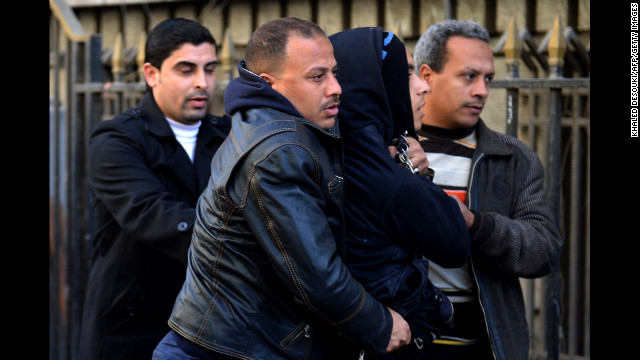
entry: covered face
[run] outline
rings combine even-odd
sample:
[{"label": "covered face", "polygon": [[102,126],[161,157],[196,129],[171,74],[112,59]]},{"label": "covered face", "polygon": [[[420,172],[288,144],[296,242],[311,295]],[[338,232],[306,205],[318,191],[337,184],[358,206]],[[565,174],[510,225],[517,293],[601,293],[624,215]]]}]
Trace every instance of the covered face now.
[{"label": "covered face", "polygon": [[329,37],[334,47],[334,54],[338,64],[338,80],[342,88],[340,111],[338,116],[341,133],[347,137],[349,132],[364,128],[373,124],[387,145],[405,131],[410,135],[415,135],[409,83],[409,71],[405,46],[393,33],[384,31],[380,28],[358,28],[340,32]]}]

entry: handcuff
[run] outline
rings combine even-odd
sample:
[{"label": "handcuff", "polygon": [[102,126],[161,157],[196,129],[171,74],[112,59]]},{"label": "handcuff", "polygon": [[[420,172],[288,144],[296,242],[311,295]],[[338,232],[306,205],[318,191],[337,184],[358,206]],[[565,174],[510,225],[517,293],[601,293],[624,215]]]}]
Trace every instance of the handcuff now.
[{"label": "handcuff", "polygon": [[[396,147],[397,153],[395,159],[400,163],[410,170],[413,174],[419,174],[419,168],[415,167],[409,157],[409,146],[406,137],[408,133],[405,129],[404,133],[400,135],[397,141]],[[428,167],[426,177],[432,181],[435,173],[433,169],[429,168]]]}]

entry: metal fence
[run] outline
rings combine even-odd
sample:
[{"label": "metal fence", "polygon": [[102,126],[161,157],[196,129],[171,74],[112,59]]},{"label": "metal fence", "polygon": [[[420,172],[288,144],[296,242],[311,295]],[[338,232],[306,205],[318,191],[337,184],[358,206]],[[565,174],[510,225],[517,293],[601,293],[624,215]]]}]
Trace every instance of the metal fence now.
[{"label": "metal fence", "polygon": [[[513,26],[505,33],[494,52],[504,52],[509,68],[509,77],[492,81],[492,88],[506,90],[506,132],[523,140],[541,156],[545,169],[550,200],[565,241],[560,267],[546,278],[523,281],[529,325],[531,329],[531,359],[588,359],[590,355],[590,261],[589,203],[590,169],[589,55],[570,28],[561,31],[558,24],[547,35],[541,45],[534,44],[526,29],[519,32]],[[50,63],[53,78],[50,96],[50,290],[49,347],[50,359],[75,359],[75,345],[79,335],[93,228],[89,190],[87,184],[87,164],[88,134],[95,124],[136,105],[145,89],[144,81],[136,74],[136,61],[133,53],[125,54],[116,47],[105,57],[100,35],[86,35],[70,10],[63,1],[51,0]],[[229,71],[216,86],[216,101],[221,103],[223,91],[229,78],[233,77],[233,45],[228,35],[221,47],[222,68]],[[519,62],[536,72],[541,70],[549,76],[527,79],[519,78]],[[62,32],[67,44],[58,43]],[[117,72],[105,73],[105,67]],[[571,77],[576,72],[582,77]]]}]

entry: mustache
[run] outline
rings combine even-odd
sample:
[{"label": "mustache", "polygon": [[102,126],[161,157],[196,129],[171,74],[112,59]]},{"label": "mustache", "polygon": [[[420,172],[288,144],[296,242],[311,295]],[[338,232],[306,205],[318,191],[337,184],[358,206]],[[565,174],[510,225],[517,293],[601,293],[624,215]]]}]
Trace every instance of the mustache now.
[{"label": "mustache", "polygon": [[210,95],[207,91],[203,90],[201,91],[197,91],[186,96],[186,100],[191,100],[197,98],[205,98],[208,100],[210,99]]},{"label": "mustache", "polygon": [[339,96],[334,96],[331,100],[325,103],[321,104],[321,109],[323,110],[331,107],[338,106],[339,106],[340,102]]},{"label": "mustache", "polygon": [[463,107],[472,106],[477,106],[484,107],[484,101],[481,99],[475,99],[477,100],[463,103]]}]

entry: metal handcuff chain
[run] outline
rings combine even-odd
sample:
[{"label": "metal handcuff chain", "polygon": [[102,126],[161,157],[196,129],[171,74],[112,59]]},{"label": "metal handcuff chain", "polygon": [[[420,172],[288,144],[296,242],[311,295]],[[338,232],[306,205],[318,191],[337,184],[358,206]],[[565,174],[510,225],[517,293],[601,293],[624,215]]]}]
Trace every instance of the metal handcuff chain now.
[{"label": "metal handcuff chain", "polygon": [[[409,133],[405,130],[403,134],[400,135],[397,141],[396,148],[397,152],[396,156],[396,160],[409,169],[413,174],[419,174],[419,168],[415,167],[410,159],[409,154],[409,147],[406,136]],[[434,170],[429,167],[425,176],[431,180],[433,180]]]}]

